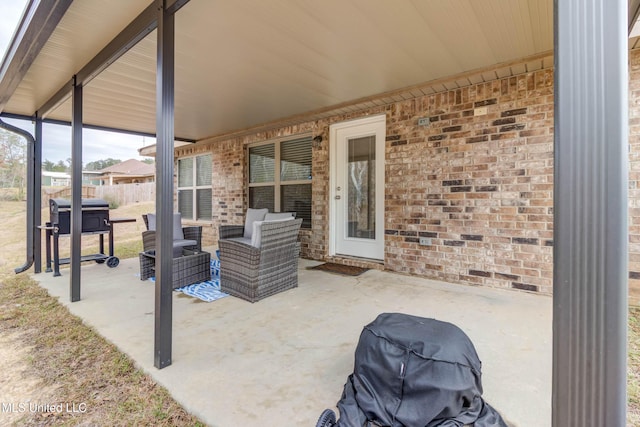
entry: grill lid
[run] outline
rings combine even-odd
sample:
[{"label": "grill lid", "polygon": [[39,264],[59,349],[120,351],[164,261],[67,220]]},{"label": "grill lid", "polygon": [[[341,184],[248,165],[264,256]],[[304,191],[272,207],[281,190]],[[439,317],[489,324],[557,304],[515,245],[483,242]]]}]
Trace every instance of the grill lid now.
[{"label": "grill lid", "polygon": [[[91,198],[82,199],[82,209],[109,209],[109,203],[102,199]],[[71,201],[67,199],[56,198],[54,199],[50,199],[50,207],[52,212],[59,210],[69,210],[71,207]]]}]

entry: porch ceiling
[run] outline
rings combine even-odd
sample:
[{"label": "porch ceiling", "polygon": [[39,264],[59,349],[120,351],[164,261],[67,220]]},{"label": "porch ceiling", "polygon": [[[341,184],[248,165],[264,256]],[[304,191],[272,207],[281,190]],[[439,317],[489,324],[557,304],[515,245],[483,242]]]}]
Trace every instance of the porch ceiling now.
[{"label": "porch ceiling", "polygon": [[[251,0],[217,2],[192,0],[176,13],[175,134],[179,137],[198,140],[292,117],[349,107],[380,93],[402,99],[404,88],[408,94],[432,92],[482,80],[484,71],[498,63],[501,76],[516,72],[512,67],[514,61],[529,57],[532,69],[552,65],[543,55],[553,50],[553,2],[549,0],[459,0],[437,1],[405,0],[391,2],[384,0],[269,1]],[[150,4],[150,0],[83,0],[73,2],[3,109],[6,113],[33,115],[129,23]],[[84,123],[155,134],[155,63],[156,35],[153,31],[89,83],[84,90]],[[70,99],[49,113],[48,118],[69,121],[71,117]],[[442,86],[441,78],[460,75],[460,81]]]}]

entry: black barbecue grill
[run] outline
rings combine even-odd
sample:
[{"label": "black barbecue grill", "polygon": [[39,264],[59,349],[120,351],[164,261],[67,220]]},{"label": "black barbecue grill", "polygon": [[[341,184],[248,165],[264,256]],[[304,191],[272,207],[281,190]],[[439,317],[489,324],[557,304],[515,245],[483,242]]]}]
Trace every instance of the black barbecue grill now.
[{"label": "black barbecue grill", "polygon": [[[94,261],[98,263],[106,263],[107,267],[114,268],[119,264],[119,259],[114,256],[113,227],[114,223],[135,221],[135,219],[109,219],[109,204],[104,199],[82,199],[82,235],[99,234],[99,253],[81,256],[81,262],[88,261]],[[53,243],[53,252],[54,276],[60,276],[59,265],[70,263],[70,258],[59,258],[59,236],[71,234],[71,202],[66,199],[50,199],[49,205],[50,209],[50,221],[45,225],[47,245],[46,249],[47,257],[46,271],[51,273],[51,247]],[[104,247],[104,234],[109,235],[109,255],[105,254]]]},{"label": "black barbecue grill", "polygon": [[[99,199],[82,199],[82,234],[101,234],[108,233],[109,229],[109,204],[105,200]],[[50,199],[50,220],[51,224],[57,224],[59,230],[57,234],[66,235],[70,234],[70,227],[71,205],[70,201],[66,199]]]}]

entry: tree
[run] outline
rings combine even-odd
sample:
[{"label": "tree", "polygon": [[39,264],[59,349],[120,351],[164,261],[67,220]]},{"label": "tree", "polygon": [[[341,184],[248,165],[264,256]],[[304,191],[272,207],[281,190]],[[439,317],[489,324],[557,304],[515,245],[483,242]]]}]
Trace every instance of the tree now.
[{"label": "tree", "polygon": [[3,129],[0,129],[0,187],[5,187],[18,188],[19,197],[23,197],[26,177],[26,152],[27,142],[23,137]]},{"label": "tree", "polygon": [[118,159],[108,158],[109,159],[99,160],[92,162],[87,163],[85,167],[85,170],[89,170],[96,171],[109,167],[122,162],[122,161]]},{"label": "tree", "polygon": [[70,172],[71,159],[68,158],[65,164],[65,161],[60,160],[56,163],[46,159],[42,162],[42,170],[46,171],[57,172]]},{"label": "tree", "polygon": [[45,159],[42,163],[42,170],[47,171],[53,171],[53,169],[55,166],[55,164],[49,160],[47,159]]}]

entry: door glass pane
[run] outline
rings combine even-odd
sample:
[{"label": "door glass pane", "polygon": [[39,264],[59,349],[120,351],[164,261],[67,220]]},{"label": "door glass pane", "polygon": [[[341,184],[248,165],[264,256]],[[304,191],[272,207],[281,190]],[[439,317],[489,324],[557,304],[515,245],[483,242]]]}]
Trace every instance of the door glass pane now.
[{"label": "door glass pane", "polygon": [[348,140],[347,183],[347,236],[356,238],[375,239],[375,190],[375,136],[368,136]]}]

